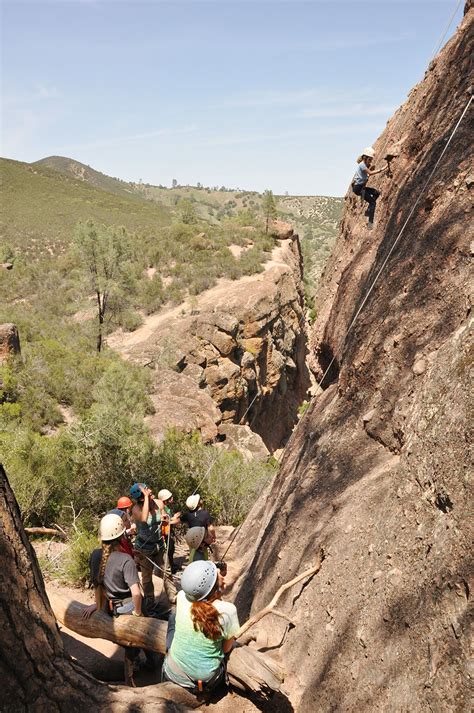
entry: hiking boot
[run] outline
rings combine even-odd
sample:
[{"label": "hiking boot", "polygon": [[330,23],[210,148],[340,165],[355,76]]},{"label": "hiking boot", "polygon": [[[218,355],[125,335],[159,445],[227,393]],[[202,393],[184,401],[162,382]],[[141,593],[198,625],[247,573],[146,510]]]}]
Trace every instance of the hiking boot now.
[{"label": "hiking boot", "polygon": [[374,227],[374,223],[369,221],[367,225],[367,229],[370,230],[372,230]]}]

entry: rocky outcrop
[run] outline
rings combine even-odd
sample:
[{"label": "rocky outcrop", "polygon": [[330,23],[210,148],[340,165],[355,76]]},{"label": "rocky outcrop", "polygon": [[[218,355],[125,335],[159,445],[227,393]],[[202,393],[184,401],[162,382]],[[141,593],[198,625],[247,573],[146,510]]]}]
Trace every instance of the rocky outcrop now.
[{"label": "rocky outcrop", "polygon": [[[339,238],[324,277],[319,297],[319,316],[312,339],[313,368],[320,377],[333,361],[321,395],[314,399],[287,444],[281,469],[270,489],[256,504],[235,544],[246,555],[236,589],[241,616],[266,604],[280,584],[307,568],[321,545],[327,554],[319,574],[296,591],[292,591],[280,607],[296,625],[288,631],[284,620],[269,617],[258,625],[267,635],[269,648],[278,647],[287,673],[285,687],[296,713],[325,713],[331,711],[460,711],[468,709],[468,684],[474,673],[468,658],[468,625],[473,572],[469,513],[472,494],[469,443],[469,375],[471,364],[468,221],[472,204],[468,185],[472,105],[430,179],[430,175],[469,99],[474,10],[468,11],[460,28],[389,123],[374,148],[380,157],[396,144],[399,154],[392,166],[394,176],[373,181],[381,191],[374,232],[366,232],[364,210],[357,199],[348,193]],[[381,267],[383,271],[352,328],[348,328]],[[421,198],[392,254],[388,256],[416,198]],[[248,532],[253,532],[254,546],[249,553]]]},{"label": "rocky outcrop", "polygon": [[0,325],[0,366],[6,363],[9,358],[16,356],[20,354],[20,341],[17,326],[11,323],[5,323]]},{"label": "rocky outcrop", "polygon": [[[157,317],[153,323],[146,324],[120,343],[112,337],[108,342],[134,361],[147,364],[153,368],[155,415],[148,418],[149,424],[157,439],[161,439],[167,427],[174,426],[187,431],[199,429],[205,440],[237,443],[241,437],[243,450],[248,451],[249,435],[244,426],[249,426],[254,433],[251,450],[261,454],[277,449],[288,437],[297,419],[298,406],[304,398],[309,385],[309,375],[306,365],[306,340],[302,283],[302,267],[299,240],[288,224],[274,223],[271,231],[278,239],[278,244],[263,272],[235,281],[226,280],[191,301]],[[223,428],[225,424],[233,425],[233,429]]]}]

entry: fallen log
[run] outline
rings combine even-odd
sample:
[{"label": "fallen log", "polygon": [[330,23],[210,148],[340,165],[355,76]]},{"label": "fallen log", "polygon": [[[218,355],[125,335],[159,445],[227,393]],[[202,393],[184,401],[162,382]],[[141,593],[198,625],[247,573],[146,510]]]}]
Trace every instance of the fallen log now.
[{"label": "fallen log", "polygon": [[30,535],[55,536],[65,539],[67,534],[59,530],[53,528],[41,527],[25,527],[25,532]]},{"label": "fallen log", "polygon": [[[87,619],[82,617],[86,605],[63,596],[53,591],[49,591],[49,598],[54,615],[59,622],[78,634],[91,638],[102,638],[124,646],[132,646],[149,650],[164,654],[166,650],[166,639],[167,623],[153,618],[140,618],[129,616],[111,617],[104,611],[96,611]],[[279,691],[283,680],[283,673],[279,665],[271,658],[246,646],[238,646],[232,651],[227,664],[227,671],[231,685],[244,692],[256,694],[265,698],[275,691]]]}]

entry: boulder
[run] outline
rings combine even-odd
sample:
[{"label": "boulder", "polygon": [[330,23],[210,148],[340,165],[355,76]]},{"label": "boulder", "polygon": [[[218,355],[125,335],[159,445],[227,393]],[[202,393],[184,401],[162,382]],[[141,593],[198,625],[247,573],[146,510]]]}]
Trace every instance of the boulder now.
[{"label": "boulder", "polygon": [[258,434],[254,433],[248,425],[240,425],[227,422],[223,422],[218,427],[219,436],[224,437],[224,440],[219,440],[219,446],[227,450],[237,450],[248,460],[266,461],[270,454],[262,439]]},{"label": "boulder", "polygon": [[17,327],[12,323],[5,323],[0,325],[0,365],[5,364],[10,358],[21,354],[19,334]]}]

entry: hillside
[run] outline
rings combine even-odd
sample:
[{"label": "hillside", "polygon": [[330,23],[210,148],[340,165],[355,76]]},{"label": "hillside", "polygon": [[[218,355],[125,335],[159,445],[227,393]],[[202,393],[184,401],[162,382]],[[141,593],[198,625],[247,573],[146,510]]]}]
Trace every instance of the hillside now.
[{"label": "hillside", "polygon": [[[50,169],[104,191],[126,198],[133,197],[140,200],[156,203],[167,208],[173,213],[178,213],[182,207],[191,204],[197,219],[211,225],[218,225],[222,220],[239,218],[242,224],[246,222],[253,223],[256,217],[262,214],[262,195],[256,192],[227,189],[223,187],[185,186],[177,186],[173,188],[125,181],[107,176],[73,159],[59,156],[52,156],[30,164],[35,169]],[[309,295],[313,293],[325,263],[335,241],[342,208],[342,198],[319,196],[293,196],[284,195],[275,197],[280,218],[291,222],[301,239],[305,263],[305,278]]]},{"label": "hillside", "polygon": [[137,194],[133,184],[106,175],[76,160],[60,156],[51,156],[29,164],[35,168],[44,169],[52,169],[66,176],[74,178],[97,188],[122,196],[128,197]]},{"label": "hillside", "polygon": [[27,253],[31,251],[35,255],[62,250],[69,244],[77,221],[93,218],[99,223],[121,225],[132,231],[152,227],[158,228],[171,223],[171,215],[169,210],[157,203],[148,203],[135,196],[122,196],[96,188],[87,182],[63,174],[52,168],[0,158],[0,176],[3,208],[0,225],[1,243]]},{"label": "hillside", "polygon": [[281,584],[310,566],[322,546],[326,556],[319,574],[285,599],[280,609],[291,618],[294,627],[269,616],[256,631],[268,651],[277,646],[287,673],[285,688],[296,713],[363,712],[369,711],[458,712],[469,710],[472,663],[469,659],[469,626],[472,591],[472,463],[470,451],[470,371],[472,364],[472,296],[469,291],[471,268],[468,228],[472,213],[472,72],[474,10],[468,2],[464,21],[374,145],[378,156],[397,151],[393,178],[378,176],[372,180],[382,195],[377,208],[374,232],[368,232],[361,202],[348,192],[338,240],[322,279],[317,299],[319,312],[312,336],[313,369],[319,378],[326,374],[324,392],[313,400],[286,447],[281,470],[248,517],[238,540],[242,553],[249,549],[249,533],[255,533],[255,544],[242,563],[242,575],[235,588],[239,612],[259,611]]}]

